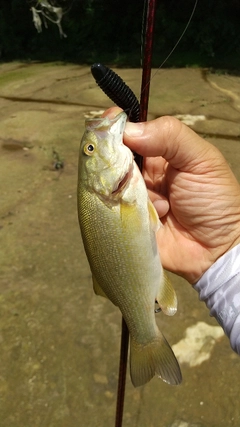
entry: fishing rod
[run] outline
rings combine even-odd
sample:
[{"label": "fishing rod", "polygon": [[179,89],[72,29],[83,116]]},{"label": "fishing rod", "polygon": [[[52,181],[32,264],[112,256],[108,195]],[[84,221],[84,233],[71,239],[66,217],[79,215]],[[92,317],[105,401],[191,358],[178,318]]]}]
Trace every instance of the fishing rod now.
[{"label": "fishing rod", "polygon": [[[133,122],[146,121],[148,110],[151,75],[151,70],[153,43],[153,38],[156,9],[156,0],[145,0],[145,7],[146,11],[145,18],[145,26],[143,48],[143,58],[140,103],[133,92],[120,77],[112,70],[100,63],[96,63],[92,65],[91,70],[93,76],[99,86],[113,102],[125,111],[128,115],[129,120]],[[120,355],[117,399],[115,419],[115,427],[122,427],[126,379],[129,339],[129,333],[127,325],[123,317],[122,318]],[[173,52],[181,40],[187,29],[193,17],[198,1],[199,0],[195,0],[192,12],[183,32],[171,51],[159,67],[160,69]],[[143,157],[135,153],[135,160],[142,173],[143,161]],[[159,312],[159,309],[154,311]]]},{"label": "fishing rod", "polygon": [[[145,31],[143,55],[142,80],[141,85],[141,97],[140,104],[132,91],[114,71],[101,64],[93,64],[91,68],[92,73],[97,83],[110,99],[128,113],[129,120],[135,122],[147,120],[147,114],[148,110],[151,68],[154,26],[156,7],[156,0],[148,0],[147,5],[145,23]],[[119,369],[118,388],[116,409],[115,422],[115,427],[122,427],[122,423],[124,406],[125,389],[127,365],[129,341],[129,333],[127,325],[123,317],[122,318],[121,343],[120,352]],[[142,156],[135,153],[135,161],[142,172],[143,160]]]}]

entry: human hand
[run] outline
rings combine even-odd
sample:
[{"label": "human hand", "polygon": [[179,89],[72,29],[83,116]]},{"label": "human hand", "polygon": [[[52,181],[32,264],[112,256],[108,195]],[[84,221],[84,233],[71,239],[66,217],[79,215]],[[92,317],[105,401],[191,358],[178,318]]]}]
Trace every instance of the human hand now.
[{"label": "human hand", "polygon": [[[240,242],[240,186],[225,159],[218,149],[203,139],[180,121],[172,117],[162,117],[152,121],[141,123],[127,123],[124,135],[124,143],[144,157],[144,167],[143,174],[150,196],[164,225],[158,231],[157,238],[163,267],[186,278],[190,283],[195,283],[202,275],[221,255]],[[119,113],[119,108],[112,108],[106,113],[112,116]]]}]

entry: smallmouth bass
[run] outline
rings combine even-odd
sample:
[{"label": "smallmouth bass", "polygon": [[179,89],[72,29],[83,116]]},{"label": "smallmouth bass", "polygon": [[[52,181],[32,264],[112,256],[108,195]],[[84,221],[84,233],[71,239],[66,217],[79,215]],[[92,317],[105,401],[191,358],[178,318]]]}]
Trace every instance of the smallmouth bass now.
[{"label": "smallmouth bass", "polygon": [[156,324],[154,309],[156,300],[164,313],[168,315],[175,314],[177,307],[177,301],[175,293],[170,283],[164,276],[157,245],[156,236],[160,223],[157,213],[149,198],[144,180],[133,158],[132,152],[123,143],[123,133],[127,117],[125,113],[121,111],[112,121],[107,117],[103,118],[86,120],[86,129],[80,145],[78,186],[78,210],[79,222],[83,241],[93,278],[93,287],[96,294],[107,298],[120,309],[128,327],[130,335],[130,373],[132,382],[135,387],[145,384],[156,374],[166,382],[172,384],[179,384],[182,378],[178,363],[172,350]]}]

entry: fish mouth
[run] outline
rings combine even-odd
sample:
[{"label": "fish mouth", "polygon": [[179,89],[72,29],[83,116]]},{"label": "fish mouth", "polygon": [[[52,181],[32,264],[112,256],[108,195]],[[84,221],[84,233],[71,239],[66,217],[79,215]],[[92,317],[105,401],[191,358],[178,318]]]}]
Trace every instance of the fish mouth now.
[{"label": "fish mouth", "polygon": [[123,178],[118,184],[117,188],[113,191],[112,190],[112,194],[115,194],[120,192],[125,186],[131,176],[131,168],[124,176]]}]

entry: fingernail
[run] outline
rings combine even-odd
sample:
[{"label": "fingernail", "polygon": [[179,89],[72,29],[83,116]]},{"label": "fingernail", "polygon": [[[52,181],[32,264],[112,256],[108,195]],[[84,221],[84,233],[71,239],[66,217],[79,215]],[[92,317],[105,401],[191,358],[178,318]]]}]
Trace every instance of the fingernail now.
[{"label": "fingernail", "polygon": [[141,123],[137,123],[127,122],[126,125],[125,129],[125,133],[129,136],[133,137],[142,135],[143,133],[143,124]]}]

